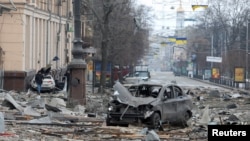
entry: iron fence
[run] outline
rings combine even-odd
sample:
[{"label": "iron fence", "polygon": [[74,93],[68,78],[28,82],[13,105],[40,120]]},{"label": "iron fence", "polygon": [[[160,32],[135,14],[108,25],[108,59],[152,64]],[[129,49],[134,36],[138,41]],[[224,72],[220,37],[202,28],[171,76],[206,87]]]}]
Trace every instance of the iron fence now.
[{"label": "iron fence", "polygon": [[244,82],[235,82],[234,78],[224,77],[226,76],[221,76],[220,78],[215,80],[216,79],[210,79],[210,82],[216,83],[221,85],[228,86],[234,88],[240,88],[249,90],[250,88],[250,83],[246,78],[246,81]]}]

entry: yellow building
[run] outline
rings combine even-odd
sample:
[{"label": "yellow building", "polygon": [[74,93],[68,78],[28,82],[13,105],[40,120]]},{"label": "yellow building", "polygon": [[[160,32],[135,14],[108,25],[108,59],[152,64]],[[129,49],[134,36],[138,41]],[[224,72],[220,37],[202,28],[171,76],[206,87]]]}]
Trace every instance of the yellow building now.
[{"label": "yellow building", "polygon": [[[0,51],[1,69],[5,71],[24,71],[28,70],[33,69],[37,70],[51,63],[53,68],[63,67],[67,65],[71,57],[71,52],[73,35],[72,32],[73,23],[72,0],[0,0]],[[52,61],[56,55],[59,59],[58,61]]]}]

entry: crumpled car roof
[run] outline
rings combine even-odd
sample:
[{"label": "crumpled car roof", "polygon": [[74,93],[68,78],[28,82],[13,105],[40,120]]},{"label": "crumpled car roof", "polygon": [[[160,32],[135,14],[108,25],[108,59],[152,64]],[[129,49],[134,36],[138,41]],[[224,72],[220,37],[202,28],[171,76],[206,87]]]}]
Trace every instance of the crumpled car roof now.
[{"label": "crumpled car roof", "polygon": [[148,104],[156,100],[156,98],[150,97],[144,97],[146,98],[139,97],[135,97],[132,95],[131,94],[126,87],[124,87],[121,83],[117,81],[114,86],[114,90],[117,91],[118,91],[119,94],[117,96],[122,103],[127,104],[134,107],[138,107],[139,105],[143,105]]}]

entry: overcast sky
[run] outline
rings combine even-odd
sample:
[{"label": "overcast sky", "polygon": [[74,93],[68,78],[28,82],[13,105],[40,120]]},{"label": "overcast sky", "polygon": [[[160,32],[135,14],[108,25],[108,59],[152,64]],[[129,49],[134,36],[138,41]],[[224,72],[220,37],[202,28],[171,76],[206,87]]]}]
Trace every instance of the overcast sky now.
[{"label": "overcast sky", "polygon": [[[135,0],[137,3],[146,5],[153,8],[155,17],[154,24],[154,29],[155,33],[160,33],[164,32],[163,34],[173,34],[176,26],[176,12],[177,10],[180,6],[180,0]],[[193,11],[191,6],[194,5],[206,5],[208,4],[207,0],[181,0],[182,2],[182,6],[185,11],[185,18],[193,18],[193,13],[194,15],[195,11]],[[185,22],[185,25],[190,25],[194,24],[194,22]]]}]

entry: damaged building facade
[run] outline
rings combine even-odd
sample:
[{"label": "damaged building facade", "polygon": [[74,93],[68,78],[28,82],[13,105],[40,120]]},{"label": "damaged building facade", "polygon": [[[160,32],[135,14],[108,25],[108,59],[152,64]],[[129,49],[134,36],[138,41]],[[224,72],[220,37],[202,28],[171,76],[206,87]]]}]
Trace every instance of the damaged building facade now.
[{"label": "damaged building facade", "polygon": [[[0,68],[2,73],[1,78],[1,88],[8,90],[9,89],[23,90],[25,86],[25,79],[37,70],[50,64],[53,69],[64,67],[68,64],[71,57],[71,53],[73,34],[73,13],[72,0],[0,0],[0,51],[1,49]],[[17,82],[19,81],[24,83],[13,84],[13,81]],[[56,61],[53,61],[53,58],[60,58]],[[18,76],[21,78],[12,78],[12,76]],[[20,84],[21,86],[16,86]]]}]

